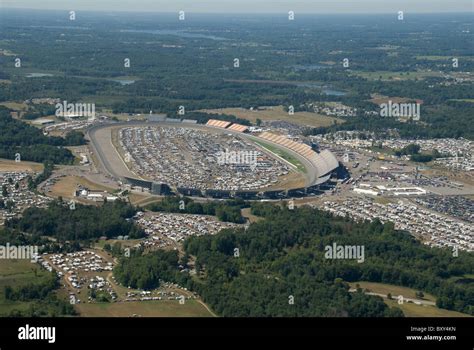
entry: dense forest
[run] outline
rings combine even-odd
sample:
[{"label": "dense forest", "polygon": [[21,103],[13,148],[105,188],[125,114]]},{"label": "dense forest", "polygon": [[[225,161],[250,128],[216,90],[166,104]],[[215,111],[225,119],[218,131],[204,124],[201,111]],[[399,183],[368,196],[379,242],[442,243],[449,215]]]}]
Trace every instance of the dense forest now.
[{"label": "dense forest", "polygon": [[388,129],[396,129],[402,138],[456,138],[463,137],[469,139],[474,139],[474,104],[466,102],[456,102],[456,108],[451,105],[427,108],[427,113],[421,116],[421,122],[410,121],[406,122],[399,121],[395,118],[389,118],[377,116],[366,116],[362,115],[355,117],[346,118],[345,123],[337,123],[331,126],[311,129],[307,134],[313,135],[324,134],[330,132],[356,130],[381,133]]},{"label": "dense forest", "polygon": [[[260,106],[293,105],[298,110],[312,103],[324,101],[340,102],[363,111],[374,111],[379,107],[370,101],[374,94],[395,98],[399,97],[422,101],[421,122],[408,124],[382,118],[366,117],[362,114],[336,127],[352,130],[399,128],[403,137],[473,137],[472,77],[468,73],[474,69],[472,50],[466,42],[472,41],[472,20],[468,14],[411,16],[409,20],[401,22],[389,15],[341,17],[300,15],[290,24],[284,15],[237,17],[194,15],[192,21],[176,21],[174,16],[159,14],[121,15],[105,18],[94,13],[82,14],[81,21],[69,21],[67,17],[58,18],[56,14],[10,10],[2,19],[5,24],[3,49],[16,55],[0,55],[0,77],[7,81],[0,90],[0,101],[22,101],[36,97],[50,97],[73,102],[95,103],[98,110],[110,110],[116,113],[160,113],[203,121],[208,117],[191,111],[229,107],[247,108]],[[47,108],[38,107],[27,114],[29,120],[48,113]],[[88,50],[82,50],[84,34],[88,36]],[[14,66],[14,57],[22,58],[21,69]],[[179,106],[185,106],[186,115],[176,115]],[[68,41],[57,41],[58,35],[67,35]],[[34,77],[28,76],[33,71],[47,74]],[[452,58],[458,58],[458,67],[453,66]],[[130,60],[130,66],[123,65],[126,58]],[[41,42],[36,38],[41,27]],[[428,34],[430,39],[419,43]],[[347,58],[348,66],[342,65]]]},{"label": "dense forest", "polygon": [[159,212],[180,213],[207,215],[211,215],[216,216],[219,220],[224,222],[243,223],[245,222],[245,218],[241,215],[241,209],[250,206],[250,204],[240,199],[228,200],[223,202],[211,201],[200,203],[194,201],[187,197],[165,197],[162,201],[150,204],[145,208],[151,211]]},{"label": "dense forest", "polygon": [[4,228],[0,230],[0,245],[6,246],[7,244],[20,246],[32,245],[39,247],[39,253],[68,253],[81,250],[85,246],[89,246],[88,242],[80,241],[62,242],[54,241],[45,236],[36,235],[32,235],[28,233],[21,232],[16,229],[10,228]]},{"label": "dense forest", "polygon": [[[265,220],[253,224],[246,230],[226,230],[215,236],[191,237],[185,243],[185,252],[196,257],[204,284],[200,289],[201,295],[219,313],[229,315],[241,310],[261,310],[266,315],[273,315],[269,310],[275,302],[283,306],[288,294],[297,295],[308,305],[299,305],[309,309],[301,315],[327,315],[334,299],[351,297],[339,290],[347,288],[339,279],[350,282],[361,281],[381,282],[409,287],[432,293],[438,297],[437,306],[474,315],[474,285],[457,283],[450,278],[472,273],[474,269],[474,256],[464,253],[454,258],[451,251],[430,248],[421,244],[406,232],[395,231],[391,222],[384,225],[379,222],[354,223],[348,219],[332,217],[330,214],[306,207],[294,210],[282,209],[270,205],[255,203],[252,214],[264,216]],[[334,243],[341,245],[365,245],[366,258],[362,264],[352,260],[324,260],[324,247]],[[319,293],[331,293],[327,301],[312,309],[309,300],[314,300]],[[273,291],[273,297],[267,299],[260,289]],[[239,251],[239,258],[234,256],[236,247]],[[343,307],[339,312],[351,312]],[[249,298],[236,298],[237,294]],[[245,312],[239,311],[238,316]]]},{"label": "dense forest", "polygon": [[28,109],[21,117],[22,119],[27,120],[32,120],[44,117],[55,115],[56,111],[56,109],[54,105],[44,104],[33,104],[35,105],[30,105],[29,104]]},{"label": "dense forest", "polygon": [[63,164],[71,164],[74,160],[74,155],[64,146],[75,146],[84,144],[83,134],[76,131],[71,132],[65,138],[44,136],[41,130],[15,119],[10,116],[10,110],[0,106],[0,158],[15,159],[18,152],[21,160],[39,162],[49,162]]},{"label": "dense forest", "polygon": [[[161,253],[145,254],[139,252],[130,258],[122,258],[117,271],[123,283],[152,288],[159,284],[158,279],[176,282],[198,293],[221,316],[360,316],[364,317],[401,316],[401,310],[389,309],[380,298],[350,292],[347,282],[370,281],[404,286],[434,294],[437,298],[438,307],[474,315],[474,284],[457,282],[457,278],[474,272],[474,256],[462,252],[455,258],[451,251],[426,247],[406,232],[396,231],[392,223],[383,224],[378,221],[357,223],[345,218],[334,217],[328,213],[306,207],[290,210],[266,203],[253,203],[252,213],[265,219],[251,225],[246,229],[227,229],[214,236],[189,237],[184,244],[185,254],[180,262],[185,265],[194,259],[197,276],[192,278],[187,272],[177,273],[178,257]],[[340,245],[356,245],[365,247],[365,261],[361,264],[354,260],[325,260],[325,247],[335,242]]]},{"label": "dense forest", "polygon": [[[122,257],[119,264],[114,270],[114,274],[119,282],[126,286],[134,288],[152,289],[159,287],[161,280],[175,283],[203,294],[205,300],[220,316],[229,317],[298,316],[303,317],[309,316],[356,317],[399,317],[404,315],[398,308],[389,308],[383,303],[382,298],[367,296],[360,292],[354,293],[348,293],[348,285],[340,279],[336,279],[334,283],[321,283],[309,278],[298,280],[304,284],[296,285],[294,281],[289,282],[276,277],[257,272],[239,273],[237,263],[232,267],[226,262],[221,273],[223,274],[217,284],[212,286],[193,280],[187,272],[180,272],[177,252],[156,251],[145,255],[137,255],[126,258]],[[218,264],[221,258],[216,256],[213,263]],[[294,304],[290,301],[293,297],[295,301]]]},{"label": "dense forest", "polygon": [[[348,282],[366,281],[386,283],[408,287],[436,295],[438,307],[474,315],[474,284],[464,276],[474,273],[474,263],[472,255],[462,252],[455,258],[450,250],[426,247],[406,232],[396,231],[392,223],[383,224],[378,221],[357,223],[310,207],[303,207],[290,210],[283,206],[266,203],[252,203],[251,213],[263,219],[246,228],[226,229],[213,236],[189,237],[184,244],[184,254],[180,257],[177,251],[166,252],[160,250],[145,254],[143,250],[132,250],[130,257],[125,257],[118,246],[113,249],[120,258],[114,272],[119,282],[126,286],[143,289],[157,288],[161,281],[173,282],[196,292],[221,316],[337,316],[372,317],[401,316],[401,310],[387,307],[381,298],[365,295],[362,291],[350,292]],[[57,238],[61,242],[67,240],[86,243],[100,236],[112,237],[119,234],[141,237],[143,233],[126,220],[137,210],[122,202],[108,203],[98,208],[78,205],[74,211],[60,202],[55,202],[47,209],[28,209],[23,218],[11,221],[0,235],[0,240],[17,244],[36,241],[38,245],[45,235]],[[365,260],[361,263],[349,259],[333,260],[325,258],[325,247],[333,244],[365,246]],[[9,297],[15,299],[27,298],[27,292],[8,290]],[[196,275],[189,274],[190,265],[195,267]],[[30,293],[44,293],[35,286]],[[70,245],[66,247],[72,251],[81,247]],[[187,207],[197,207],[187,199]],[[175,199],[170,198],[170,206],[174,205]]]},{"label": "dense forest", "polygon": [[31,283],[18,287],[4,286],[4,297],[6,301],[14,301],[29,302],[30,304],[26,310],[13,309],[7,316],[12,317],[51,317],[71,315],[75,315],[77,314],[74,308],[70,303],[58,298],[55,293],[55,291],[59,286],[59,280],[55,272],[51,272],[51,274],[41,282],[37,283]]},{"label": "dense forest", "polygon": [[70,204],[59,201],[54,201],[45,209],[32,207],[25,210],[21,218],[14,219],[7,222],[6,228],[16,230],[36,236],[48,236],[56,238],[59,242],[74,241],[85,242],[98,239],[103,236],[109,238],[120,236],[127,236],[130,238],[140,238],[145,236],[144,232],[127,219],[131,218],[136,212],[136,208],[122,201],[117,201],[110,203],[105,203],[100,207],[86,205],[76,204],[74,209],[70,209]]},{"label": "dense forest", "polygon": [[160,250],[144,255],[134,253],[129,258],[123,258],[114,270],[114,275],[119,282],[124,286],[146,290],[154,289],[160,287],[160,280],[178,283],[182,283],[186,281],[187,276],[179,272],[179,259],[177,251],[167,251]]}]

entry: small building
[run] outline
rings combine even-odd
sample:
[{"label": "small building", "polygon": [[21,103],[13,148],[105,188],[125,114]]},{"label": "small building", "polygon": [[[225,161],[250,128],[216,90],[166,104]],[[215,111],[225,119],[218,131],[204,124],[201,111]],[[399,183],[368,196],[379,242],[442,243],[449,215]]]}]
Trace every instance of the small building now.
[{"label": "small building", "polygon": [[33,121],[32,120],[32,124],[41,126],[45,126],[50,125],[55,123],[56,122],[52,119],[42,118],[40,118]]}]

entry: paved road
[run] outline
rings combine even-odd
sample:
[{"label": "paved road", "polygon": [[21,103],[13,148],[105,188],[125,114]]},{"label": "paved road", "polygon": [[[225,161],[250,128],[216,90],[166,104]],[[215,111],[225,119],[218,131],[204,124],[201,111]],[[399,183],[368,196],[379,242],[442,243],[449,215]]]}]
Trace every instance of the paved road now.
[{"label": "paved road", "polygon": [[90,140],[93,151],[98,159],[103,170],[116,179],[123,179],[125,176],[134,178],[138,176],[129,171],[119,154],[112,143],[112,134],[110,128],[116,126],[123,124],[125,125],[128,123],[115,123],[113,124],[105,124],[94,127],[89,130],[87,134]]}]

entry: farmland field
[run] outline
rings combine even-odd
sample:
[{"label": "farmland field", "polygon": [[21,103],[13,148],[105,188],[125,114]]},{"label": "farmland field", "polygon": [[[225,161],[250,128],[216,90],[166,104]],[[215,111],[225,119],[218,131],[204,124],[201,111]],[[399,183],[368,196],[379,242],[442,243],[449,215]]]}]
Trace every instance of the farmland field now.
[{"label": "farmland field", "polygon": [[[469,317],[469,315],[453,311],[443,309],[430,305],[420,305],[410,302],[405,302],[402,304],[398,304],[395,296],[402,295],[406,298],[417,299],[416,294],[416,290],[409,288],[388,284],[359,281],[359,282],[350,283],[351,287],[356,288],[356,283],[363,289],[367,289],[371,292],[387,295],[389,293],[395,298],[391,300],[384,298],[384,302],[391,307],[398,307],[403,311],[406,317]],[[436,301],[436,297],[427,293],[424,294],[423,300],[434,302]]]},{"label": "farmland field", "polygon": [[17,287],[32,283],[38,283],[48,276],[48,272],[40,268],[39,265],[32,263],[28,260],[3,260],[0,264],[0,315],[8,315],[13,309],[22,310],[26,310],[30,304],[29,302],[4,300],[4,289],[6,286]]},{"label": "farmland field", "polygon": [[0,159],[0,171],[10,172],[15,171],[39,172],[41,172],[43,168],[43,165],[39,163],[31,162],[26,161],[16,162],[12,160]]},{"label": "farmland field", "polygon": [[399,305],[396,300],[385,300],[385,303],[391,307],[399,307],[403,312],[406,317],[470,317],[469,315],[453,311],[438,308],[434,306],[424,305],[419,305],[412,303],[406,303]]},{"label": "farmland field", "polygon": [[81,185],[88,188],[92,190],[103,190],[112,193],[114,189],[94,183],[84,178],[76,176],[65,176],[67,177],[60,178],[59,181],[52,186],[50,195],[56,197],[60,196],[64,198],[73,198],[73,193],[77,186],[77,185]]},{"label": "farmland field", "polygon": [[[450,56],[446,56],[428,55],[420,55],[415,58],[419,60],[438,61],[447,61],[452,59],[454,57]],[[460,59],[460,60],[464,60],[464,59],[468,60],[472,60],[474,58],[467,56],[464,56],[460,57],[456,57]]]},{"label": "farmland field", "polygon": [[200,302],[193,300],[186,300],[185,304],[181,305],[178,301],[147,301],[131,302],[109,303],[79,304],[75,307],[79,311],[81,316],[90,317],[129,317],[135,315],[146,317],[212,317],[212,315]]},{"label": "farmland field", "polygon": [[236,117],[248,120],[254,124],[258,118],[263,121],[284,121],[293,123],[304,126],[317,127],[324,127],[333,125],[336,120],[339,124],[345,122],[341,119],[336,118],[309,112],[295,112],[294,115],[290,115],[284,110],[282,105],[263,110],[253,111],[241,108],[230,108],[216,109],[202,110],[207,113],[222,114],[227,114],[236,116]]},{"label": "farmland field", "polygon": [[[419,299],[416,297],[416,290],[409,288],[393,285],[388,284],[359,281],[360,282],[356,282],[350,283],[351,287],[355,287],[357,283],[362,289],[367,289],[375,293],[386,294],[391,293],[393,296],[398,295],[402,295],[407,298]],[[424,293],[425,295],[423,299],[429,301],[435,302],[436,298],[430,294]]]},{"label": "farmland field", "polygon": [[433,71],[422,71],[402,72],[380,71],[370,72],[354,71],[353,74],[360,77],[370,80],[379,80],[381,76],[382,81],[392,80],[397,81],[408,80],[423,79],[431,77],[440,77],[443,75],[439,72]]}]

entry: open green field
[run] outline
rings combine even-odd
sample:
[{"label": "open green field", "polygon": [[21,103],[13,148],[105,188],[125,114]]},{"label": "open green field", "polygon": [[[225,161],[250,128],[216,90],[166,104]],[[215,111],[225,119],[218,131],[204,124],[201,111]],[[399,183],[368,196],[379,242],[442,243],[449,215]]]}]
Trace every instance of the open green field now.
[{"label": "open green field", "polygon": [[4,102],[0,103],[1,106],[5,106],[7,108],[11,109],[15,111],[24,111],[28,109],[28,107],[26,103],[22,102],[15,102],[12,101],[8,102]]},{"label": "open green field", "polygon": [[0,171],[18,171],[35,172],[39,172],[43,171],[44,166],[40,163],[31,162],[27,161],[16,162],[13,160],[11,160],[0,158]]},{"label": "open green field", "polygon": [[277,147],[261,141],[253,141],[262,147],[273,153],[287,161],[293,165],[301,172],[305,173],[306,169],[302,163],[297,159],[288,153]]},{"label": "open green field", "polygon": [[[389,293],[395,298],[392,300],[384,298],[384,302],[391,307],[399,307],[407,317],[470,317],[469,315],[453,311],[438,308],[438,307],[430,305],[420,305],[410,302],[405,302],[399,305],[394,296],[402,295],[406,298],[417,299],[415,289],[382,283],[377,283],[360,281],[358,282],[352,282],[348,284],[353,288],[356,288],[357,283],[362,289],[367,289],[371,292],[387,295]],[[436,297],[428,293],[424,293],[423,300],[434,302],[436,301]]]},{"label": "open green field", "polygon": [[50,274],[45,270],[41,269],[39,265],[30,262],[30,260],[2,260],[0,264],[0,316],[8,315],[13,309],[21,310],[25,310],[29,307],[30,303],[26,302],[9,301],[4,299],[4,289],[6,286],[10,286],[14,288],[26,285],[30,283],[40,283]]},{"label": "open green field", "polygon": [[412,303],[404,303],[401,305],[395,300],[384,300],[387,305],[391,307],[397,307],[401,309],[406,317],[470,317],[469,315],[453,311],[438,308],[434,306],[426,305],[419,305]]},{"label": "open green field", "polygon": [[224,114],[233,115],[239,118],[246,119],[255,124],[258,118],[263,121],[284,121],[304,126],[315,127],[327,127],[333,125],[335,122],[340,123],[344,123],[343,119],[323,115],[309,112],[295,112],[292,116],[281,106],[273,106],[263,110],[255,110],[251,111],[247,109],[239,108],[232,108],[212,109],[202,110],[202,112],[218,114]]},{"label": "open green field", "polygon": [[255,215],[251,214],[251,208],[245,208],[241,210],[242,214],[245,218],[249,219],[250,223],[258,222],[259,221],[263,220],[263,218]]},{"label": "open green field", "polygon": [[101,190],[113,193],[115,189],[90,181],[84,177],[74,176],[66,176],[61,178],[51,187],[51,191],[50,196],[53,197],[74,198],[73,193],[79,184],[92,190]]},{"label": "open green field", "polygon": [[172,301],[162,300],[164,301],[146,301],[128,302],[106,303],[79,304],[75,306],[82,317],[130,317],[134,315],[145,317],[213,317],[213,315],[207,310],[203,304],[195,300],[186,300],[185,304],[179,304],[179,302],[174,300]]},{"label": "open green field", "polygon": [[[416,296],[416,290],[410,288],[393,285],[381,283],[376,283],[370,282],[361,281],[357,282],[350,283],[351,287],[356,288],[356,283],[363,289],[367,289],[370,291],[375,293],[386,294],[391,293],[393,296],[398,295],[402,295],[406,298],[418,299]],[[424,300],[436,302],[436,297],[427,293],[424,293]]]},{"label": "open green field", "polygon": [[474,99],[469,99],[470,98],[466,99],[452,99],[449,101],[462,102],[474,103]]},{"label": "open green field", "polygon": [[[449,279],[451,281],[455,281],[459,283],[474,283],[474,274],[464,274],[466,275],[458,276],[454,277],[454,276]],[[473,199],[474,195],[469,198]]]},{"label": "open green field", "polygon": [[137,239],[131,240],[133,239],[127,240],[123,240],[113,239],[105,240],[101,239],[93,245],[97,249],[103,249],[105,245],[106,244],[110,244],[108,245],[112,246],[116,243],[120,243],[122,247],[132,247],[142,241],[141,239]]},{"label": "open green field", "polygon": [[440,77],[442,73],[433,71],[425,71],[403,72],[379,71],[371,72],[367,72],[355,71],[351,74],[370,80],[377,80],[381,79],[383,81],[388,81],[392,80],[395,81],[420,79],[424,79],[430,77]]},{"label": "open green field", "polygon": [[[455,57],[451,56],[446,56],[428,55],[420,55],[415,58],[419,60],[438,61],[444,61],[451,60]],[[455,56],[460,60],[474,60],[474,57],[468,56],[463,56],[459,57]]]}]

